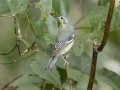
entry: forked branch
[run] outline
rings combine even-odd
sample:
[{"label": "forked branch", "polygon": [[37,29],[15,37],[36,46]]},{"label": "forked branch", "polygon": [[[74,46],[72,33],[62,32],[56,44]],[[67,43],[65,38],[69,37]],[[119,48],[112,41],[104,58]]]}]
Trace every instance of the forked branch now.
[{"label": "forked branch", "polygon": [[112,20],[113,12],[114,8],[115,0],[110,0],[110,4],[107,18],[106,23],[105,21],[104,34],[103,39],[101,44],[99,45],[98,46],[97,40],[94,40],[93,46],[93,50],[92,61],[90,74],[89,81],[88,85],[87,90],[92,90],[93,86],[94,80],[95,75],[96,67],[97,60],[98,52],[101,52],[104,48],[107,42],[110,28],[111,20]]}]

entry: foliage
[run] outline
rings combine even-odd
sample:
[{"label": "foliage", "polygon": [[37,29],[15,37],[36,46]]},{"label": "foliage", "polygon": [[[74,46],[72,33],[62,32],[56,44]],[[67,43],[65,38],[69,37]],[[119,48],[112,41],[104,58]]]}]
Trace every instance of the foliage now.
[{"label": "foliage", "polygon": [[[67,80],[66,70],[64,66],[64,63],[61,57],[59,57],[55,67],[54,68],[51,72],[47,72],[43,70],[47,64],[54,47],[53,45],[54,45],[58,31],[59,22],[54,17],[59,16],[64,15],[62,16],[68,15],[68,14],[70,10],[70,1],[68,0],[40,0],[40,2],[31,3],[31,0],[0,0],[0,15],[2,15],[11,12],[12,16],[19,17],[19,14],[24,16],[27,18],[29,26],[30,26],[33,31],[35,35],[35,45],[37,45],[38,46],[33,48],[36,50],[31,49],[33,46],[29,46],[31,47],[29,48],[26,41],[22,42],[26,44],[27,48],[23,53],[26,56],[23,56],[17,60],[17,59],[9,63],[12,63],[18,61],[27,57],[31,57],[31,55],[36,54],[35,56],[30,59],[32,59],[29,65],[24,70],[23,76],[19,78],[13,82],[8,85],[11,86],[18,86],[18,88],[23,88],[26,90],[34,89],[35,90],[49,90],[47,89],[52,90],[52,88],[55,88],[55,90],[60,90],[64,89],[65,90],[69,90],[69,83]],[[78,40],[73,46],[71,50],[68,52],[70,55],[68,60],[69,62],[69,73],[71,78],[73,82],[73,88],[76,90],[87,90],[87,86],[88,84],[90,71],[91,63],[91,57],[85,49],[85,46],[86,42],[90,44],[94,39],[98,39],[98,41],[102,41],[102,35],[99,34],[99,32],[103,33],[104,26],[105,22],[108,12],[109,4],[110,0],[99,0],[98,2],[98,6],[91,11],[90,14],[90,30],[89,34],[86,35],[82,41]],[[120,90],[120,76],[114,72],[109,70],[105,68],[101,68],[103,69],[98,69],[96,73],[96,77],[94,82],[94,86],[93,90],[98,86],[99,81],[103,82],[109,85],[115,90]],[[120,28],[120,6],[114,8],[114,13],[110,29],[112,31],[119,30]],[[31,5],[34,5],[35,9],[39,9],[41,13],[38,16],[32,17],[29,15],[28,10]],[[22,34],[18,31],[16,35],[20,36]],[[21,37],[17,37],[18,41],[22,41]],[[17,18],[18,22],[17,22],[19,25],[19,18]],[[2,64],[9,64],[7,63],[2,63],[0,62]],[[40,52],[38,54],[38,48]],[[18,24],[18,29],[20,28]],[[63,78],[60,77],[65,77]]]}]

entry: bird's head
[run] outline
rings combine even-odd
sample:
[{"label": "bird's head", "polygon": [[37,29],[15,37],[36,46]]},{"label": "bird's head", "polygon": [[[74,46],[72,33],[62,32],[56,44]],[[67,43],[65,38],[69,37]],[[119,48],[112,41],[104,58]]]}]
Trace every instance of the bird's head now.
[{"label": "bird's head", "polygon": [[58,18],[58,19],[61,23],[63,27],[67,26],[68,24],[68,19],[62,16],[56,18]]}]

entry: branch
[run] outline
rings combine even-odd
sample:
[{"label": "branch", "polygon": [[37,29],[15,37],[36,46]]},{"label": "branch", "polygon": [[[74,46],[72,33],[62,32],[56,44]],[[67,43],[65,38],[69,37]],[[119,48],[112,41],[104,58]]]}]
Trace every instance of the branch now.
[{"label": "branch", "polygon": [[93,50],[92,61],[90,74],[89,81],[88,85],[87,90],[92,90],[93,85],[94,81],[95,73],[96,69],[96,65],[97,61],[98,52],[96,52],[96,48],[98,47],[98,43],[96,43],[96,40],[94,40],[93,45]]},{"label": "branch", "polygon": [[115,0],[111,0],[110,3],[109,10],[106,22],[105,24],[104,33],[103,39],[101,45],[98,45],[98,44],[97,40],[94,40],[93,46],[93,50],[92,61],[90,74],[89,81],[88,85],[87,90],[92,90],[93,85],[94,81],[95,73],[96,69],[96,65],[97,61],[98,52],[101,52],[105,46],[107,42],[109,33],[110,25],[112,18],[114,8]]},{"label": "branch", "polygon": [[[72,79],[70,77],[69,69],[68,64],[65,64],[67,76],[68,79],[70,84],[70,90],[73,90],[72,83]],[[66,61],[68,60],[69,56],[69,54],[64,57]]]},{"label": "branch", "polygon": [[105,46],[107,42],[109,33],[110,27],[111,22],[114,9],[115,1],[116,0],[111,0],[110,3],[109,10],[106,22],[105,23],[104,34],[102,42],[99,48],[98,49],[99,52],[102,51]]}]

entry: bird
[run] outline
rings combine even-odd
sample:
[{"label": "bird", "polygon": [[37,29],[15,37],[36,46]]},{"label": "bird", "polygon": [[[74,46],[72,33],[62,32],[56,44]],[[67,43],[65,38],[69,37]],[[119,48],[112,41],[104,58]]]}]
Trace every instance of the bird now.
[{"label": "bird", "polygon": [[58,58],[58,56],[60,56],[61,55],[66,65],[67,63],[69,66],[69,64],[64,58],[64,54],[70,50],[73,45],[74,41],[76,35],[74,30],[74,26],[70,18],[66,16],[59,16],[61,17],[57,17],[57,18],[60,22],[62,26],[62,28],[58,34],[56,40],[54,47],[54,50],[48,63],[46,67],[45,66],[45,71],[51,71],[53,69]]}]

